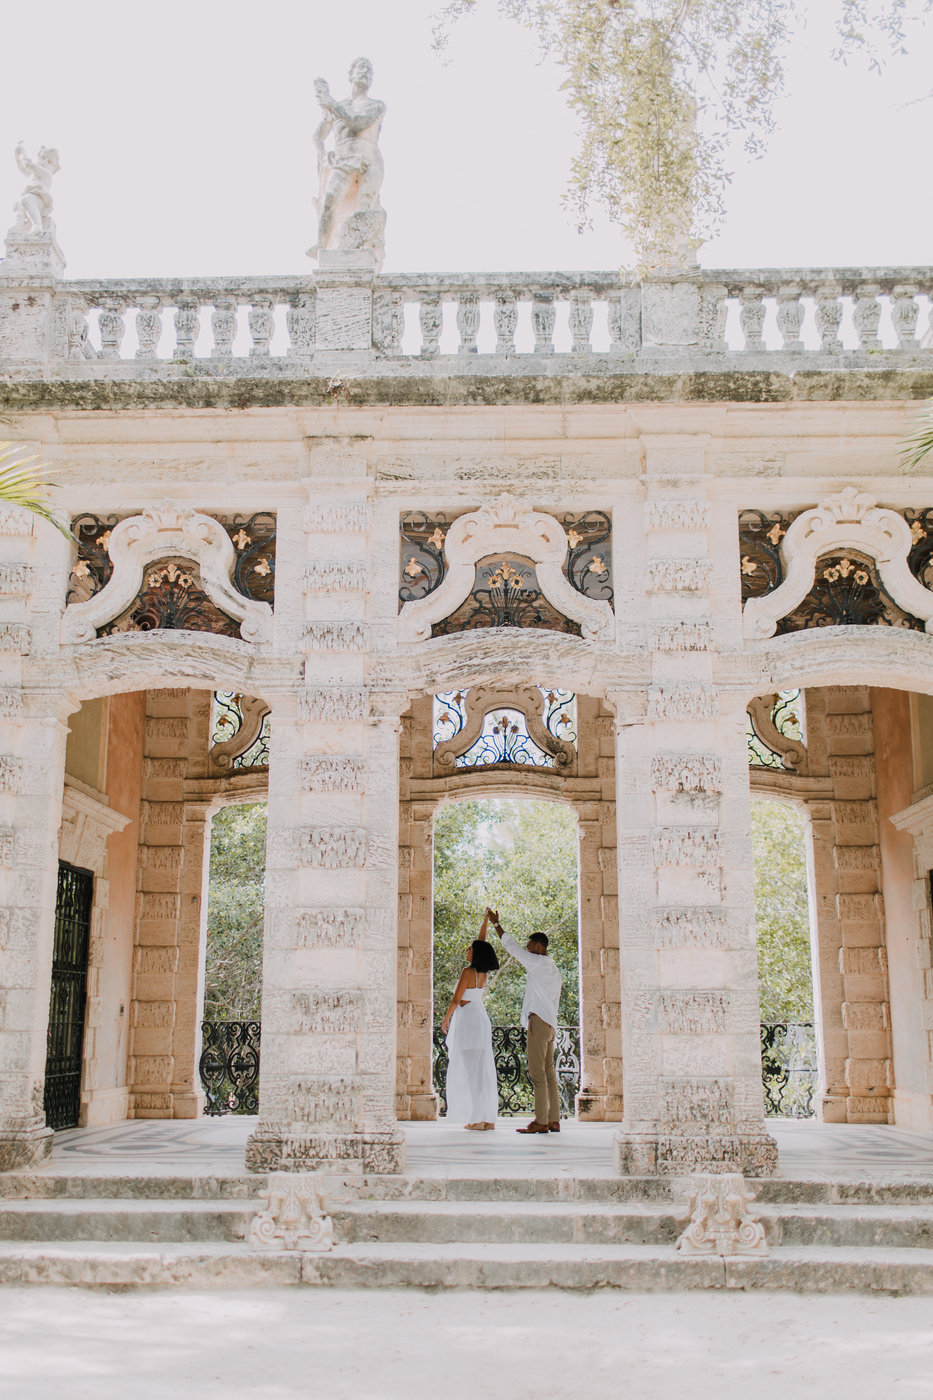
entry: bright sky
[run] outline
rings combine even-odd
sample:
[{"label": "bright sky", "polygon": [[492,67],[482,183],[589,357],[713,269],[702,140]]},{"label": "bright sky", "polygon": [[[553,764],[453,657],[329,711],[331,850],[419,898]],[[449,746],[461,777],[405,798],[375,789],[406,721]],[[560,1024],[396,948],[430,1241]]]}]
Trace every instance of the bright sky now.
[{"label": "bright sky", "polygon": [[[444,65],[431,49],[431,17],[441,0],[166,0],[145,7],[135,0],[46,0],[6,7],[2,24],[4,65],[0,96],[0,232],[13,221],[9,209],[24,184],[12,158],[15,141],[58,146],[63,167],[55,182],[56,219],[69,277],[284,274],[308,271],[316,180],[312,136],[319,117],[311,83],[320,74],[343,97],[350,60],[365,53],[376,67],[373,95],[386,101],[384,204],[389,214],[386,271],[612,269],[630,257],[617,232],[604,223],[581,236],[561,203],[576,137],[554,67],[539,62],[534,39],[495,14],[495,0],[481,0],[480,13],[458,25]],[[933,22],[917,34],[908,60],[894,60],[880,80],[856,60],[843,68],[828,57],[835,0],[811,0],[809,27],[795,46],[777,132],[765,159],[741,163],[728,193],[728,216],[722,234],[700,251],[706,267],[933,263],[933,100],[914,102],[933,88]]]}]

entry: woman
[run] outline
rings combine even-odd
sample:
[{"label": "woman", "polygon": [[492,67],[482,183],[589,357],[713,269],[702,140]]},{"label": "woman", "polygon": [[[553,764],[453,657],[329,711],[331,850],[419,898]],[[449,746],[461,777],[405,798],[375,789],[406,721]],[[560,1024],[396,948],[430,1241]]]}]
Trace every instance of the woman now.
[{"label": "woman", "polygon": [[486,940],[488,913],[483,921],[479,935],[466,950],[467,965],[461,974],[442,1025],[446,1037],[449,1056],[446,1085],[447,1122],[461,1122],[469,1131],[494,1130],[498,1111],[498,1088],[492,1045],[492,1028],[483,1003],[487,974],[498,969],[499,963],[494,951]]}]

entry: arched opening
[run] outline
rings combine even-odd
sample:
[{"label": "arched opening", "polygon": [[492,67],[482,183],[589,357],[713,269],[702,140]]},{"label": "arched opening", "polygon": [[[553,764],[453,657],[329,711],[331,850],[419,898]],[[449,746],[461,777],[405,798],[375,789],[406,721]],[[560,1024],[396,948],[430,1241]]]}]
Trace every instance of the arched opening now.
[{"label": "arched opening", "polygon": [[752,801],[751,826],[755,871],[755,901],[764,1098],[766,1117],[813,1118],[817,1084],[817,1037],[812,956],[812,926],[809,870],[809,834],[806,816],[796,804],[783,800],[756,798]]},{"label": "arched opening", "polygon": [[[549,950],[563,977],[557,1050],[558,1075],[564,1113],[571,1117],[580,1087],[579,827],[574,813],[566,804],[529,799],[492,798],[444,803],[434,818],[433,923],[433,1082],[443,1117],[446,1045],[440,1026],[464,962],[464,949],[478,934],[487,904],[497,910],[504,929],[523,944],[534,929],[548,934]],[[490,932],[491,941],[500,957],[501,969],[488,980],[485,1004],[492,1023],[501,1115],[528,1113],[533,1105],[525,1058],[525,1037],[520,1023],[524,983],[523,968],[505,954]]]}]

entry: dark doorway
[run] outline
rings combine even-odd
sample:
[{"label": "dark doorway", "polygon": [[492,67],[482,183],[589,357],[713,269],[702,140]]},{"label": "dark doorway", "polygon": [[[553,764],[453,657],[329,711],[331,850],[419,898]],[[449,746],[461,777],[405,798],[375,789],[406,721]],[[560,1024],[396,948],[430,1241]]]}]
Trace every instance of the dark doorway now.
[{"label": "dark doorway", "polygon": [[79,1117],[90,924],[93,889],[93,874],[59,861],[44,1103],[47,1125],[55,1130],[77,1126]]}]

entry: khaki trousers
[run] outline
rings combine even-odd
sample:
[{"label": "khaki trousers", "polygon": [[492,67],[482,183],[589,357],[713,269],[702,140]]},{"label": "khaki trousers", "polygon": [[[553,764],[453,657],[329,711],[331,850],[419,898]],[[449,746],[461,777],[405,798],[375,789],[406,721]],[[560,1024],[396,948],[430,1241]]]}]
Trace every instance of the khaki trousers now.
[{"label": "khaki trousers", "polygon": [[558,1122],[560,1118],[560,1098],[555,1063],[555,1028],[533,1013],[529,1017],[526,1047],[528,1071],[534,1090],[535,1120],[540,1126]]}]

